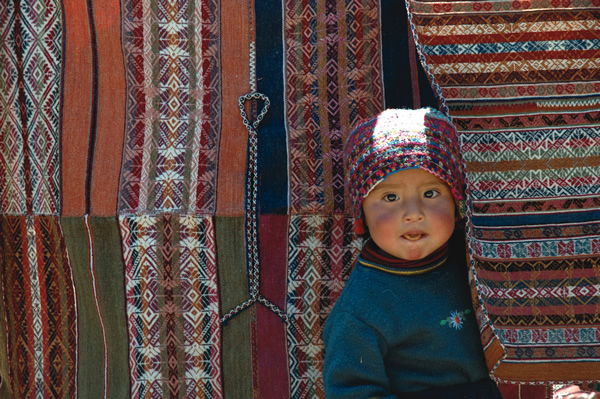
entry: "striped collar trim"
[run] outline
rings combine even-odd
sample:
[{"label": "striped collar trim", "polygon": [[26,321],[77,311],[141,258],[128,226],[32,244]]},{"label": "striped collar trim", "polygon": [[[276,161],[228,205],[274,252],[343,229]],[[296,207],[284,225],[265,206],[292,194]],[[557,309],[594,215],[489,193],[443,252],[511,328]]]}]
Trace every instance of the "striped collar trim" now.
[{"label": "striped collar trim", "polygon": [[405,276],[409,276],[420,275],[428,273],[437,269],[444,265],[448,259],[448,255],[446,253],[445,256],[439,259],[435,262],[426,266],[411,268],[400,268],[387,266],[371,262],[365,260],[360,256],[358,260],[360,264],[368,268],[374,269],[386,272],[391,274]]}]

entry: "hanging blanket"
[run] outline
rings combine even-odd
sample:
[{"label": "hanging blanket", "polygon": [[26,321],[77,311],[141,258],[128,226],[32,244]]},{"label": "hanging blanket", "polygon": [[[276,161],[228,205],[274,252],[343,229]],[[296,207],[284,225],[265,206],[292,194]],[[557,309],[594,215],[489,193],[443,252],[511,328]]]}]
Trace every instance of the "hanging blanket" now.
[{"label": "hanging blanket", "polygon": [[408,1],[413,33],[435,89],[460,132],[470,198],[469,239],[477,293],[481,303],[479,314],[487,361],[493,376],[499,380],[532,382],[600,379],[600,167],[600,13],[598,1],[535,1]]}]

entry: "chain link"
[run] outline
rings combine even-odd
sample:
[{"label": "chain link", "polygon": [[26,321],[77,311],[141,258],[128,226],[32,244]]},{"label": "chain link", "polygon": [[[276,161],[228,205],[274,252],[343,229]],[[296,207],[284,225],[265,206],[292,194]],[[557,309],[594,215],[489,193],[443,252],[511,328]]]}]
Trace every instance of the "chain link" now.
[{"label": "chain link", "polygon": [[[258,139],[257,128],[269,109],[270,101],[266,95],[255,92],[242,95],[238,101],[240,111],[244,125],[249,132],[248,141],[248,165],[246,181],[246,239],[250,298],[234,308],[222,317],[221,322],[224,323],[257,302],[262,304],[278,316],[284,323],[288,320],[285,312],[266,298],[260,292],[260,262],[258,240]],[[264,105],[254,122],[250,123],[245,108],[246,102],[252,100],[264,100]]]}]

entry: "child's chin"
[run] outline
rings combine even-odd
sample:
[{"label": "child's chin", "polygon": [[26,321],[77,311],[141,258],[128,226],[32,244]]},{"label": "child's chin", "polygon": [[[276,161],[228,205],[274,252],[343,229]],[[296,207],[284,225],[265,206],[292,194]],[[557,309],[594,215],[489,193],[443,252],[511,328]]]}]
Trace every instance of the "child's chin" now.
[{"label": "child's chin", "polygon": [[401,259],[409,261],[413,261],[422,259],[426,256],[421,252],[407,252],[405,251],[400,253],[400,251],[397,255],[393,255]]},{"label": "child's chin", "polygon": [[405,260],[413,261],[420,260],[426,257],[421,255],[417,255],[411,256],[410,255],[403,258]]},{"label": "child's chin", "polygon": [[401,258],[405,260],[413,261],[420,260],[428,256],[431,252],[429,252],[425,249],[421,248],[409,248],[411,249],[404,250],[402,254],[404,256],[398,256]]}]

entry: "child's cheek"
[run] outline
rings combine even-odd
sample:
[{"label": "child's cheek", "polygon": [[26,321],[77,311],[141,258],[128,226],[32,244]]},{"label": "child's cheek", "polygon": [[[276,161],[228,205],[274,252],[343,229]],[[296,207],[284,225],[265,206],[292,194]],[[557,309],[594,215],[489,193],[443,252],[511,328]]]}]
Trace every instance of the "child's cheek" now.
[{"label": "child's cheek", "polygon": [[397,218],[393,212],[387,212],[381,209],[373,213],[369,225],[369,230],[373,233],[374,231],[380,233],[386,233],[390,232],[398,225]]},{"label": "child's cheek", "polygon": [[455,225],[456,221],[456,213],[452,207],[452,211],[448,211],[448,209],[440,209],[436,212],[434,212],[432,221],[433,220],[436,226],[441,229],[448,230],[454,230]]}]

